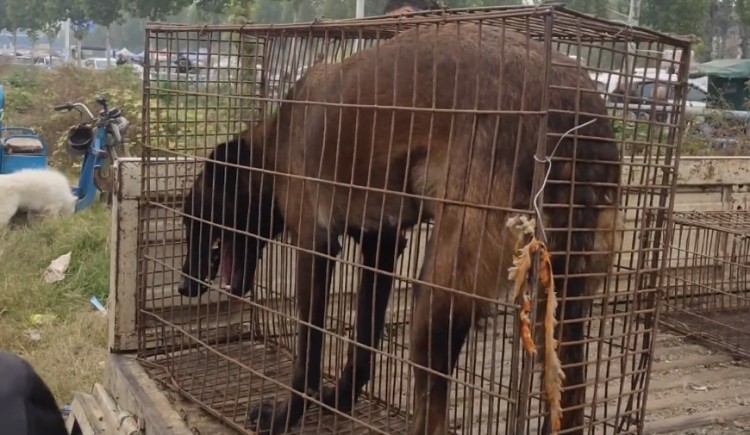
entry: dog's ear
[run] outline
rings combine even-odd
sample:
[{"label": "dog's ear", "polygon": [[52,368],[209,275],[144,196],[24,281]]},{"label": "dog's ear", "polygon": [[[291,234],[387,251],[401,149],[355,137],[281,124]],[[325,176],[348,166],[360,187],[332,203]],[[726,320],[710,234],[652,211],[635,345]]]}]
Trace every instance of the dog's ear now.
[{"label": "dog's ear", "polygon": [[247,192],[249,188],[249,168],[252,162],[250,149],[245,140],[238,138],[217,145],[208,156],[203,169],[201,186],[204,190],[219,195],[233,194],[234,192],[243,191]]},{"label": "dog's ear", "polygon": [[203,173],[203,177],[204,183],[210,183],[214,176],[216,167],[217,167],[217,162],[222,162],[226,161],[226,143],[220,143],[208,154],[207,159],[204,163]]},{"label": "dog's ear", "polygon": [[204,174],[205,178],[213,177],[217,169],[227,168],[227,164],[245,166],[249,166],[251,162],[249,148],[244,140],[240,138],[218,144],[208,155],[204,167]]},{"label": "dog's ear", "polygon": [[251,153],[250,147],[246,140],[240,137],[222,144],[224,148],[221,150],[224,158],[220,161],[241,166],[250,166],[252,162],[250,157]]}]

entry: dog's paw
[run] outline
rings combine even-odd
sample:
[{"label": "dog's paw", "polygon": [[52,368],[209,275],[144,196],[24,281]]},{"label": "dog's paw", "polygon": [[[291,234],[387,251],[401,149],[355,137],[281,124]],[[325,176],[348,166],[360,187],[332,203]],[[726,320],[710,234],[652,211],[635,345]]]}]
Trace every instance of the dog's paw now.
[{"label": "dog's paw", "polygon": [[[286,433],[288,429],[286,424],[287,420],[288,408],[282,403],[268,403],[264,402],[250,411],[248,418],[248,422],[249,428],[259,435],[278,435]],[[290,420],[290,426],[296,422]]]},{"label": "dog's paw", "polygon": [[[327,406],[334,408],[343,413],[350,413],[353,408],[354,399],[352,397],[351,392],[339,392],[338,397],[337,396],[336,388],[331,386],[324,386],[321,390],[318,396],[318,400]],[[322,408],[324,412],[332,412],[327,408]]]}]

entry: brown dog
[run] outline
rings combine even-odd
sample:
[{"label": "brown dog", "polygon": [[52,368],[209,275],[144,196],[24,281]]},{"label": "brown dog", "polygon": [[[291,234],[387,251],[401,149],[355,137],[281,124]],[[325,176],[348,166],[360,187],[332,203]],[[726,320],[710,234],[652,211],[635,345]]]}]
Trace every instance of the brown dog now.
[{"label": "brown dog", "polygon": [[[300,322],[291,394],[285,405],[264,404],[250,412],[251,423],[259,433],[283,433],[298,423],[307,402],[300,393],[316,394],[320,386],[322,329],[334,259],[341,249],[338,237],[350,231],[363,231],[393,255],[398,233],[424,221],[434,220],[420,279],[414,286],[415,303],[410,346],[415,368],[415,412],[411,434],[444,434],[447,430],[448,379],[419,368],[423,367],[450,376],[467,335],[483,305],[473,297],[506,298],[512,287],[506,276],[515,246],[505,222],[514,210],[530,210],[533,197],[534,157],[540,140],[562,160],[554,163],[544,192],[545,224],[556,276],[556,289],[566,298],[593,294],[601,284],[601,277],[611,265],[620,162],[606,108],[593,82],[564,55],[553,53],[551,70],[546,84],[544,46],[510,30],[472,24],[447,24],[436,28],[406,31],[375,49],[363,50],[337,65],[317,64],[295,86],[287,98],[324,104],[284,104],[265,125],[242,135],[253,149],[254,166],[274,173],[253,172],[252,184],[275,198],[276,207],[299,250],[297,269],[297,298]],[[566,301],[560,306],[563,343],[560,354],[563,366],[583,362],[584,322],[566,323],[586,316],[588,301]],[[582,434],[585,369],[579,365],[565,368],[564,408],[577,407],[564,413],[562,427]],[[357,368],[357,375],[345,372],[334,391],[323,391],[322,400],[333,407],[349,409],[370,373]],[[389,291],[374,291],[379,303],[359,301],[356,324],[384,316]],[[559,136],[592,119],[597,120],[559,143]],[[363,339],[376,347],[382,322],[374,322],[375,336]],[[392,264],[374,259],[380,270],[392,270]],[[351,369],[353,352],[350,348],[347,369]],[[546,121],[548,137],[540,136]]]}]

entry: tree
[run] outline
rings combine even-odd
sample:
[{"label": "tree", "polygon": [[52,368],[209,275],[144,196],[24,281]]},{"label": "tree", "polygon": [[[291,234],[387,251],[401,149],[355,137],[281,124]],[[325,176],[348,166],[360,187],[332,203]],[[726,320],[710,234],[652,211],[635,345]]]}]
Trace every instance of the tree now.
[{"label": "tree", "polygon": [[260,23],[282,23],[283,5],[275,0],[258,0],[255,4],[252,14],[253,21]]},{"label": "tree", "polygon": [[[717,55],[721,58],[725,57],[726,53],[726,42],[729,31],[733,21],[732,17],[734,2],[733,0],[709,0],[709,7],[708,20],[706,21],[704,37],[709,44],[712,52],[717,51]],[[714,41],[718,42],[718,50],[714,50]]]},{"label": "tree", "polygon": [[76,58],[79,65],[82,58],[82,42],[90,30],[90,23],[80,11],[76,11],[70,19],[71,31],[73,36],[76,41]]},{"label": "tree", "polygon": [[106,27],[122,19],[124,11],[124,4],[122,0],[110,0],[106,1],[98,0],[77,0],[80,4],[82,10],[88,19],[101,26]]},{"label": "tree", "polygon": [[661,0],[643,0],[641,5],[640,24],[647,26],[662,32],[683,35],[702,35],[704,32],[704,25],[708,18],[710,0],[672,0],[668,2]]},{"label": "tree", "polygon": [[356,4],[355,1],[345,0],[325,0],[317,10],[317,14],[328,19],[336,19],[351,18],[355,16],[356,12],[355,8]]},{"label": "tree", "polygon": [[106,28],[106,55],[108,67],[111,60],[111,41],[109,28],[112,24],[121,20],[124,12],[124,5],[121,0],[109,0],[105,1],[99,0],[77,0],[80,4],[81,8],[86,16],[95,24]]},{"label": "tree", "polygon": [[160,21],[171,15],[175,14],[191,4],[193,0],[131,0],[125,2],[127,11],[133,16],[141,18],[145,18],[151,21]]},{"label": "tree", "polygon": [[13,8],[13,12],[9,15],[17,24],[18,28],[22,28],[26,30],[28,36],[32,43],[32,47],[36,46],[36,43],[41,36],[46,36],[50,45],[59,31],[59,22],[63,14],[59,9],[49,7],[53,4],[46,0],[28,0],[24,2],[9,2],[5,0],[6,5],[8,4]]},{"label": "tree", "polygon": [[44,15],[43,25],[39,27],[41,31],[46,37],[51,47],[53,41],[61,30],[61,26],[60,22],[67,18],[65,11],[60,9],[56,0],[32,0],[35,2],[34,7]]},{"label": "tree", "polygon": [[566,0],[562,2],[570,9],[602,18],[606,18],[610,15],[608,10],[609,8],[609,2],[600,0]]},{"label": "tree", "polygon": [[7,29],[13,33],[13,46],[15,51],[17,44],[17,35],[19,30],[26,29],[32,29],[37,27],[40,17],[28,4],[27,0],[4,0],[4,10],[0,12],[4,13]]},{"label": "tree", "polygon": [[5,30],[11,31],[11,24],[8,19],[7,15],[5,12],[6,8],[7,0],[0,0],[0,31]]},{"label": "tree", "polygon": [[230,0],[196,0],[194,4],[200,10],[204,12],[208,15],[210,24],[216,24],[218,16],[223,13],[230,5]]},{"label": "tree", "polygon": [[502,5],[515,4],[519,4],[521,1],[503,0],[443,0],[443,5],[448,8],[457,8],[478,7],[495,6]]},{"label": "tree", "polygon": [[735,13],[738,19],[740,25],[741,45],[741,55],[744,60],[750,58],[750,0],[735,0]]},{"label": "tree", "polygon": [[[55,40],[61,29],[60,21],[55,21],[53,22],[49,22],[43,27],[42,32],[45,36],[47,40],[49,47],[51,48],[54,40]],[[52,61],[52,52],[50,49],[50,65]]]},{"label": "tree", "polygon": [[[255,2],[252,0],[228,0],[228,2],[225,13],[229,22],[240,24],[249,22],[253,20],[253,11]],[[273,2],[280,7],[276,1]]]}]

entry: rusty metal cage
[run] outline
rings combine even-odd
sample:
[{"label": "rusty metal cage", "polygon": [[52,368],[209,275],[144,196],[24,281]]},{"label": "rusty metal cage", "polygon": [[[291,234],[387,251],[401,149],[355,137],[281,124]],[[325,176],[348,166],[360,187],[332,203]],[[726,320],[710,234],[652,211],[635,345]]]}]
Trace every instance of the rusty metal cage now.
[{"label": "rusty metal cage", "polygon": [[[240,432],[329,433],[543,433],[560,425],[563,433],[639,433],[643,427],[659,287],[681,134],[690,47],[688,41],[592,18],[554,5],[423,12],[411,15],[282,25],[192,26],[149,23],[146,28],[143,183],[139,216],[138,357],[157,377]],[[669,97],[635,95],[635,84],[649,80],[670,90]],[[530,356],[534,344],[541,358]]]},{"label": "rusty metal cage", "polygon": [[665,300],[661,321],[667,327],[702,342],[713,345],[739,356],[750,359],[750,332],[747,327],[750,311],[750,213],[744,210],[730,211],[707,211],[675,212],[673,241],[669,248]]}]

